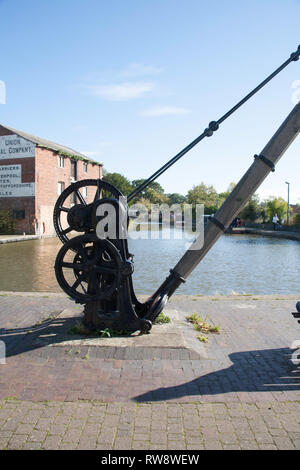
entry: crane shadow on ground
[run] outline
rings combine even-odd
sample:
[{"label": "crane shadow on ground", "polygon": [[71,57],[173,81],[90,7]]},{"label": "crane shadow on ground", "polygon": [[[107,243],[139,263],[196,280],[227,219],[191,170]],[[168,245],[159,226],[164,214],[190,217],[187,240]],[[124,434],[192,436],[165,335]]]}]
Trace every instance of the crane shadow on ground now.
[{"label": "crane shadow on ground", "polygon": [[34,350],[43,347],[69,340],[76,339],[76,336],[70,334],[71,328],[82,320],[82,314],[74,317],[59,317],[60,312],[56,312],[57,317],[42,321],[28,327],[8,328],[0,328],[0,341],[4,341],[6,348],[6,357],[14,356]]},{"label": "crane shadow on ground", "polygon": [[255,350],[231,353],[228,357],[232,363],[229,367],[206,373],[190,381],[181,384],[158,388],[137,396],[133,399],[138,402],[174,400],[190,396],[195,396],[195,400],[201,396],[209,395],[209,397],[232,392],[277,392],[298,391],[300,400],[300,350],[293,351],[288,348],[279,348],[277,349]]}]

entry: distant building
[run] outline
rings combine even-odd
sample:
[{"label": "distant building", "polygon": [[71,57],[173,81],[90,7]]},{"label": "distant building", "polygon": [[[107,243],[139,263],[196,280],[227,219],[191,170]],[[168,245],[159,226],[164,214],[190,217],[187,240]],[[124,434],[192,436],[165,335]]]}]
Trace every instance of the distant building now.
[{"label": "distant building", "polygon": [[[85,156],[75,150],[0,124],[0,210],[7,209],[15,220],[16,234],[28,234],[53,235],[54,231],[52,219],[54,205],[60,193],[74,181],[85,179],[97,179],[102,177],[102,164],[90,160]],[[88,190],[84,195],[88,204],[92,200]]]},{"label": "distant building", "polygon": [[296,215],[300,213],[300,204],[290,204],[290,217],[294,217]]}]

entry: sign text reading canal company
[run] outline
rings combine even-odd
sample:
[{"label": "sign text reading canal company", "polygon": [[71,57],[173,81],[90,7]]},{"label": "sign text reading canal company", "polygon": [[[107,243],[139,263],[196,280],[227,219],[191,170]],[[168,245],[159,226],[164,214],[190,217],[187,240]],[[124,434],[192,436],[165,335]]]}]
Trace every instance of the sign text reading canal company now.
[{"label": "sign text reading canal company", "polygon": [[6,159],[35,157],[35,149],[36,145],[33,143],[23,138],[16,135],[8,135],[4,136],[0,136],[0,160]]}]

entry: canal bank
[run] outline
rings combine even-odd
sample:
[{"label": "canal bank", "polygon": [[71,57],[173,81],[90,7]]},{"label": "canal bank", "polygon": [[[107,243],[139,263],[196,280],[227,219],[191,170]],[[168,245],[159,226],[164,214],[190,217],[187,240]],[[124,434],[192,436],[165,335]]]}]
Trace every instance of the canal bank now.
[{"label": "canal bank", "polygon": [[[295,307],[297,296],[173,296],[163,312],[172,319],[171,325],[157,325],[158,333],[140,336],[139,341],[134,343],[131,338],[94,338],[70,335],[70,330],[81,314],[81,307],[72,303],[65,295],[1,292],[0,299],[1,338],[7,345],[6,365],[0,363],[0,448],[5,449],[264,449],[300,449],[300,366],[291,362],[292,344],[300,337],[297,325],[291,314]],[[221,329],[219,334],[209,334],[207,344],[200,344],[205,355],[196,351],[197,333],[186,320],[186,316],[196,312]],[[157,342],[160,335],[166,342]]]},{"label": "canal bank", "polygon": [[[250,228],[246,227],[243,233],[270,237],[282,239],[286,239],[300,241],[300,232],[293,231],[279,230],[266,230],[262,229]],[[241,233],[243,232],[238,232]]]},{"label": "canal bank", "polygon": [[36,235],[0,235],[0,244],[13,243],[26,241],[33,240],[41,239],[43,237]]}]

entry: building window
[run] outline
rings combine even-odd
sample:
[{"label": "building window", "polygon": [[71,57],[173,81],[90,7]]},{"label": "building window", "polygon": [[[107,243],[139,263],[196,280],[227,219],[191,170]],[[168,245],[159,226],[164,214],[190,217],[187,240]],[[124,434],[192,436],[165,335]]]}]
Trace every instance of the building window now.
[{"label": "building window", "polygon": [[59,195],[64,191],[65,187],[65,183],[63,182],[58,182],[58,195]]},{"label": "building window", "polygon": [[82,191],[83,197],[87,198],[88,194],[88,189],[86,185],[85,187],[83,187]]},{"label": "building window", "polygon": [[59,155],[58,158],[58,162],[59,168],[64,168],[64,157]]},{"label": "building window", "polygon": [[73,180],[77,180],[77,161],[73,160],[71,160],[71,177]]},{"label": "building window", "polygon": [[83,172],[86,173],[88,172],[88,163],[87,162],[83,162]]},{"label": "building window", "polygon": [[13,218],[16,219],[24,219],[25,217],[25,210],[13,210]]}]

